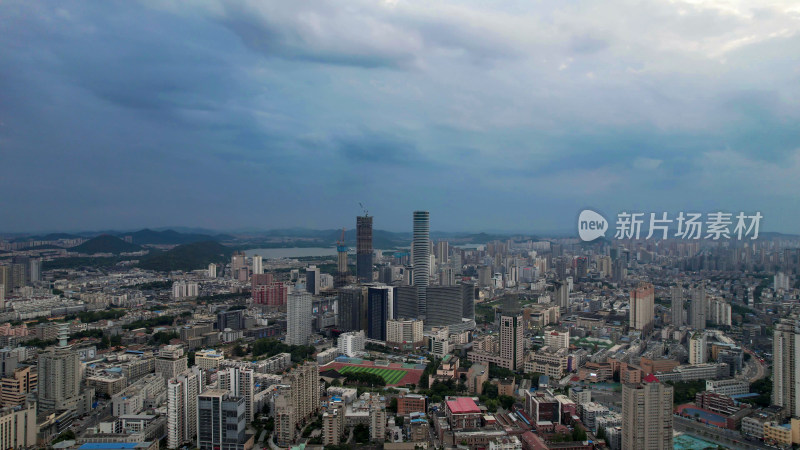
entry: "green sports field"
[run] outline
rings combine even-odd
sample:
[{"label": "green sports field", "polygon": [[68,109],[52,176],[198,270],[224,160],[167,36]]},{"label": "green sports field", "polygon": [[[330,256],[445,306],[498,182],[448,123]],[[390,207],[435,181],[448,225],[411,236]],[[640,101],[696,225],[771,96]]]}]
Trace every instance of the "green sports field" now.
[{"label": "green sports field", "polygon": [[407,371],[403,370],[374,367],[352,366],[344,366],[335,370],[341,373],[345,374],[349,372],[365,372],[379,375],[385,380],[387,385],[393,385],[399,383],[402,378],[406,375]]}]

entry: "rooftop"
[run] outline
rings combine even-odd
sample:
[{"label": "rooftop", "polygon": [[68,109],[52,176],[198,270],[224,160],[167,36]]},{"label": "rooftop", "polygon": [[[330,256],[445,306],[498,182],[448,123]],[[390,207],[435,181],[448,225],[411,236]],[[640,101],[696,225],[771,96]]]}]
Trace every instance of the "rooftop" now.
[{"label": "rooftop", "polygon": [[481,412],[479,408],[472,398],[466,397],[459,397],[454,399],[448,400],[446,402],[448,409],[454,414],[458,414],[479,413]]}]

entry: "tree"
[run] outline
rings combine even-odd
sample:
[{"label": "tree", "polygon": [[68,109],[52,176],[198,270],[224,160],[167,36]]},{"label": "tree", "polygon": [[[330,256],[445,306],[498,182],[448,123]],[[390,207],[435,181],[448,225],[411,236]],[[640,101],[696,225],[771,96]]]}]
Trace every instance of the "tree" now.
[{"label": "tree", "polygon": [[506,410],[510,410],[514,403],[514,398],[510,396],[505,395],[498,397],[498,400],[502,407]]},{"label": "tree", "polygon": [[587,438],[587,434],[584,428],[579,425],[575,425],[575,426],[572,432],[572,436],[571,436],[573,441],[585,441]]},{"label": "tree", "polygon": [[402,427],[404,424],[404,417],[402,416],[395,416],[395,424],[398,426]]},{"label": "tree", "polygon": [[391,412],[396,413],[398,409],[398,399],[395,397],[390,400],[390,403],[387,409],[387,411]]},{"label": "tree", "polygon": [[491,399],[496,399],[498,396],[498,390],[497,386],[489,381],[485,381],[483,384],[483,394],[487,397]]},{"label": "tree", "polygon": [[242,345],[238,343],[236,343],[234,347],[232,349],[232,355],[238,357],[242,357],[246,354],[244,349]]},{"label": "tree", "polygon": [[361,423],[363,424],[358,424],[354,427],[353,432],[354,439],[356,443],[363,444],[370,442],[370,431],[368,425]]}]

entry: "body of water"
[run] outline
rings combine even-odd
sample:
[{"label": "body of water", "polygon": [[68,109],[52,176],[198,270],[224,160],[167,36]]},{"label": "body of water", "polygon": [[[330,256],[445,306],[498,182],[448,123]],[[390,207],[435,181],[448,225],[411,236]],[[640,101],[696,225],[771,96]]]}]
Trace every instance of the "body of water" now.
[{"label": "body of water", "polygon": [[322,256],[332,256],[336,255],[336,247],[325,248],[311,247],[303,248],[293,247],[291,248],[266,248],[245,250],[246,256],[251,257],[254,255],[259,255],[266,259],[292,258]]}]

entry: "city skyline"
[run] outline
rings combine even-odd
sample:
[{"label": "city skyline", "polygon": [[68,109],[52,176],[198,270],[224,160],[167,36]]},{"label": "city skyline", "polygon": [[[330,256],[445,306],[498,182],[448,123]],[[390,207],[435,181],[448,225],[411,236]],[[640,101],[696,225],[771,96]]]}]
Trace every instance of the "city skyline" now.
[{"label": "city skyline", "polygon": [[[133,2],[114,4],[64,2],[51,9],[38,2],[5,2],[0,9],[7,25],[0,39],[6,63],[0,69],[0,141],[6,173],[0,187],[15,194],[0,199],[6,231],[99,229],[177,225],[217,229],[301,227],[323,229],[350,223],[360,201],[380,220],[377,229],[405,229],[406,210],[439,211],[433,229],[554,231],[571,227],[576,212],[588,206],[603,211],[762,211],[765,231],[795,232],[800,210],[786,207],[800,187],[800,138],[795,67],[800,57],[796,9],[788,2],[760,6],[736,1],[627,4],[608,1],[601,10],[559,2],[486,7],[478,2],[356,1],[346,8],[331,2],[206,2],[196,4]],[[489,214],[476,214],[482,209],[502,212],[502,226]]]}]

